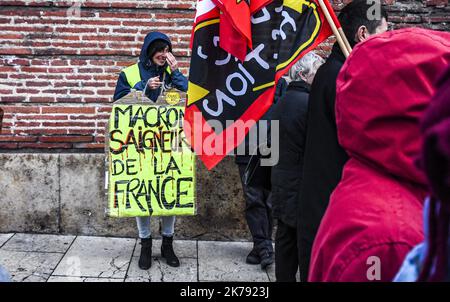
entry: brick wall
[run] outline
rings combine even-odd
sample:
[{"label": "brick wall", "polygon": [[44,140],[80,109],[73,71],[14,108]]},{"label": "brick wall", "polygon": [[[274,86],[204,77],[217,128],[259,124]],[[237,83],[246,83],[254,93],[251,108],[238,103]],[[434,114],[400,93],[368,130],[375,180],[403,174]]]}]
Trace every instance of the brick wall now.
[{"label": "brick wall", "polygon": [[[0,135],[0,151],[60,150],[103,151],[105,125],[109,116],[111,100],[118,74],[123,67],[134,63],[139,53],[142,41],[146,33],[153,30],[163,31],[171,37],[174,45],[174,53],[179,59],[182,72],[187,75],[189,55],[188,47],[196,0],[108,0],[47,1],[27,0],[0,0],[0,103],[4,113],[3,129]],[[389,19],[392,27],[418,26],[440,30],[450,30],[450,8],[447,0],[401,1],[384,0],[390,15]],[[334,0],[334,6],[337,11],[348,1]],[[324,43],[319,50],[325,54],[330,48],[330,43]]]}]

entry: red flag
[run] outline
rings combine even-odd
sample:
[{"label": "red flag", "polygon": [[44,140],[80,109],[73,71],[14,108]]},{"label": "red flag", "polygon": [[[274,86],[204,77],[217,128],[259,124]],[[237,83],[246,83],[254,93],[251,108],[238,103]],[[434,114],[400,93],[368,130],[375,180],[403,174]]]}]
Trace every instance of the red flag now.
[{"label": "red flag", "polygon": [[251,22],[251,15],[274,0],[213,0],[213,1],[221,11],[220,20],[220,47],[242,61],[244,61],[248,48],[252,49],[253,47],[252,43]]},{"label": "red flag", "polygon": [[219,10],[215,6],[209,10],[205,10],[206,4],[212,4],[216,0],[200,0],[201,15],[198,11],[192,34],[192,52],[189,76],[189,85],[184,124],[186,137],[197,154],[209,170],[212,168],[243,141],[250,128],[255,124],[272,105],[277,81],[305,54],[313,49],[333,33],[317,3],[313,0],[272,0],[270,4],[263,7],[257,7],[262,1],[251,1],[256,11],[251,16],[251,34],[253,50],[248,48],[243,61],[236,60],[219,46],[221,21]]},{"label": "red flag", "polygon": [[239,31],[235,28],[233,23],[231,19],[224,14],[220,14],[220,24],[219,28],[220,32],[220,46],[222,49],[236,57],[242,61],[244,60],[247,53],[247,48],[251,48],[251,39],[250,41]]}]

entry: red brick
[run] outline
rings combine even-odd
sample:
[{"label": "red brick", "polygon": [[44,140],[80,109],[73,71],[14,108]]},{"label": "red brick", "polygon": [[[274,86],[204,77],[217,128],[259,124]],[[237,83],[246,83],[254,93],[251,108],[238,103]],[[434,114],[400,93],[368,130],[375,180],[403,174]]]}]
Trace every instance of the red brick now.
[{"label": "red brick", "polygon": [[24,84],[27,86],[32,87],[45,87],[51,85],[51,83],[47,82],[40,82],[32,81],[28,81]]},{"label": "red brick", "polygon": [[114,95],[114,90],[99,90],[101,89],[97,90],[98,95],[112,95],[110,96]]},{"label": "red brick", "polygon": [[40,90],[26,88],[24,89],[18,88],[16,89],[17,93],[22,94],[22,93],[27,94],[36,94],[40,93]]},{"label": "red brick", "polygon": [[87,114],[94,114],[95,112],[95,107],[55,107],[51,106],[53,107],[42,107],[42,112],[43,114],[48,113],[68,113]]},{"label": "red brick", "polygon": [[78,71],[80,73],[102,73],[103,71],[103,69],[99,68],[79,68]]},{"label": "red brick", "polygon": [[39,113],[40,111],[39,107],[23,106],[2,106],[2,108],[5,112],[24,113]]},{"label": "red brick", "polygon": [[10,62],[14,65],[29,66],[30,64],[30,60],[26,59],[15,59]]},{"label": "red brick", "polygon": [[18,70],[14,67],[6,66],[0,66],[0,71],[1,73],[8,72],[15,72]]},{"label": "red brick", "polygon": [[6,24],[11,23],[11,20],[13,19],[9,18],[0,18],[0,24]]},{"label": "red brick", "polygon": [[71,80],[91,80],[92,78],[92,76],[88,75],[68,75],[67,74],[66,79]]},{"label": "red brick", "polygon": [[135,41],[135,37],[133,36],[114,36],[100,35],[97,35],[93,36],[84,36],[83,35],[82,40],[91,41],[132,41],[134,42]]},{"label": "red brick", "polygon": [[45,89],[47,90],[42,90],[42,93],[57,94],[67,94],[68,92],[68,90],[62,89]]},{"label": "red brick", "polygon": [[0,103],[2,102],[9,103],[13,102],[16,103],[22,102],[27,98],[20,96],[13,96],[15,97],[9,96],[0,96]]},{"label": "red brick", "polygon": [[74,95],[91,95],[95,94],[94,91],[91,90],[87,90],[83,89],[85,90],[74,89],[70,89],[70,94],[72,95],[76,94]]},{"label": "red brick", "polygon": [[18,146],[19,149],[23,148],[23,149],[27,148],[32,149],[68,149],[72,147],[73,146],[69,143],[19,143]]},{"label": "red brick", "polygon": [[68,134],[79,135],[93,135],[95,131],[95,129],[81,129],[71,128],[73,129],[68,129]]},{"label": "red brick", "polygon": [[37,137],[33,136],[20,136],[4,135],[0,135],[0,142],[35,142],[37,141]]},{"label": "red brick", "polygon": [[46,143],[66,142],[71,143],[91,142],[93,140],[92,136],[41,136],[40,138],[39,136],[39,141]]},{"label": "red brick", "polygon": [[18,143],[4,143],[0,142],[0,149],[17,149],[18,145]]},{"label": "red brick", "polygon": [[11,74],[10,77],[14,79],[32,79],[36,78],[35,76],[30,74],[21,73],[19,74]]},{"label": "red brick", "polygon": [[17,127],[38,127],[42,124],[40,122],[24,121],[18,121],[13,124]]},{"label": "red brick", "polygon": [[112,107],[99,107],[98,109],[97,107],[97,112],[105,112],[110,113],[112,111]]},{"label": "red brick", "polygon": [[71,73],[75,70],[72,68],[48,68],[48,73]]},{"label": "red brick", "polygon": [[23,39],[23,35],[21,34],[0,34],[0,38],[1,40],[18,39]]},{"label": "red brick", "polygon": [[96,87],[94,88],[105,87],[106,85],[106,83],[98,82],[84,82],[82,83],[83,87]]},{"label": "red brick", "polygon": [[20,133],[24,132],[31,135],[41,135],[45,134],[52,135],[63,135],[68,134],[68,130],[66,129],[60,129],[48,128],[46,129],[27,129],[17,130],[13,133]]},{"label": "red brick", "polygon": [[64,78],[63,75],[55,74],[38,74],[37,77],[39,79],[53,80],[58,79],[62,79]]},{"label": "red brick", "polygon": [[69,87],[80,87],[80,83],[79,82],[73,83],[74,82],[70,82],[64,81],[66,82],[56,82],[54,83],[54,87],[64,87],[68,88]]},{"label": "red brick", "polygon": [[90,98],[88,97],[83,98],[83,100],[87,103],[108,103],[113,101],[112,96],[112,94],[110,98],[106,97],[103,98],[99,97]]},{"label": "red brick", "polygon": [[56,100],[57,102],[62,103],[80,103],[82,102],[82,98],[80,97],[57,97]]},{"label": "red brick", "polygon": [[70,61],[70,65],[78,66],[82,65],[86,65],[88,64],[88,60],[76,59],[71,59]]},{"label": "red brick", "polygon": [[44,122],[43,121],[42,126],[47,127],[95,127],[95,123],[93,122],[80,122],[64,121],[60,122],[54,121],[56,122]]},{"label": "red brick", "polygon": [[0,55],[31,55],[32,53],[32,52],[31,48],[0,48]]},{"label": "red brick", "polygon": [[55,102],[55,98],[53,97],[31,97],[29,98],[30,102],[41,103],[46,103]]},{"label": "red brick", "polygon": [[22,72],[33,73],[45,73],[47,72],[47,68],[43,67],[22,67],[21,70]]}]

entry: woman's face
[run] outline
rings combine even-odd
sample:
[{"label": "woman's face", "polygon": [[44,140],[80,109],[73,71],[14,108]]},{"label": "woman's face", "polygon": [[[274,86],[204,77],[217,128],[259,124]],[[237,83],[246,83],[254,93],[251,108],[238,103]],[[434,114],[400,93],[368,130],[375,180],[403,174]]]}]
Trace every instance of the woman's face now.
[{"label": "woman's face", "polygon": [[155,64],[159,66],[163,66],[166,62],[166,58],[167,54],[169,51],[169,47],[167,46],[164,50],[156,52],[153,56],[152,58],[152,62]]}]

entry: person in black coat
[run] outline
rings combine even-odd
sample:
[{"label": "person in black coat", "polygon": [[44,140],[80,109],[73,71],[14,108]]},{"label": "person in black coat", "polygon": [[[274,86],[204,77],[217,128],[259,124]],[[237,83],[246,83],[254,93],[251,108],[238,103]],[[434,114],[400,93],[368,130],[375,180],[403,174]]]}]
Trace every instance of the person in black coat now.
[{"label": "person in black coat", "polygon": [[[330,196],[340,180],[343,167],[349,157],[338,143],[335,114],[336,79],[345,59],[345,57],[336,42],[331,53],[325,64],[321,66],[317,73],[311,88],[308,112],[307,131],[307,136],[304,154],[303,179],[301,185],[298,210],[298,235],[300,280],[307,281],[312,246],[322,218],[327,208]],[[343,8],[338,17],[347,38],[352,46],[367,39],[371,35],[387,31],[387,14],[383,7],[380,7],[380,17],[369,21],[371,5],[364,0],[354,0]]]},{"label": "person in black coat", "polygon": [[303,152],[306,136],[306,126],[308,102],[310,86],[318,68],[325,61],[319,56],[311,52],[303,57],[290,68],[289,75],[291,80],[286,93],[273,108],[271,118],[279,121],[279,133],[278,137],[279,149],[279,159],[277,164],[272,167],[271,177],[272,189],[272,200],[273,216],[277,221],[277,230],[275,240],[275,272],[277,281],[286,282],[295,282],[298,268],[297,229],[297,213],[298,197],[302,175],[303,157]]},{"label": "person in black coat", "polygon": [[[257,137],[258,142],[250,142],[248,134],[243,143],[245,146],[245,154],[236,155],[235,161],[238,166],[239,173],[241,180],[245,201],[245,218],[253,240],[253,248],[246,258],[246,263],[254,265],[260,264],[263,270],[274,262],[272,240],[273,223],[271,197],[271,186],[270,182],[271,174],[271,167],[263,166],[257,163],[251,178],[246,176],[246,171],[252,158],[259,160],[259,155],[252,156],[258,151],[250,149],[252,145],[259,146],[265,143],[261,137]],[[277,84],[274,97],[274,105],[284,93],[287,87],[286,79],[280,78]],[[272,106],[254,127],[258,127],[259,123],[270,121]],[[267,139],[271,136],[268,132]],[[259,128],[255,129],[259,134]],[[267,131],[270,132],[270,127]]]}]

